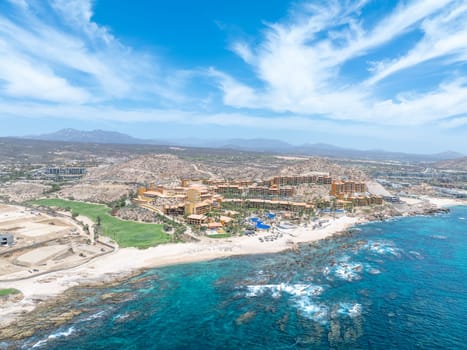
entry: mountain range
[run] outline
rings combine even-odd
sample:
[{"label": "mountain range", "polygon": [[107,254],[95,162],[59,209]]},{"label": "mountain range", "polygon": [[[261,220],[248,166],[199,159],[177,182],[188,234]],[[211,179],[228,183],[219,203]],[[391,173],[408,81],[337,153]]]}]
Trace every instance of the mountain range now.
[{"label": "mountain range", "polygon": [[46,134],[25,136],[24,138],[37,140],[91,143],[118,144],[141,144],[209,148],[220,148],[247,151],[285,154],[306,155],[358,159],[391,160],[404,161],[432,162],[459,158],[464,156],[463,154],[456,152],[449,151],[435,154],[414,154],[398,152],[391,152],[383,150],[362,150],[345,148],[323,143],[293,145],[283,141],[272,139],[249,139],[205,140],[190,138],[172,140],[170,139],[160,139],[156,140],[144,139],[139,139],[123,133],[111,131],[99,130],[85,131],[67,128],[59,130],[55,132]]}]

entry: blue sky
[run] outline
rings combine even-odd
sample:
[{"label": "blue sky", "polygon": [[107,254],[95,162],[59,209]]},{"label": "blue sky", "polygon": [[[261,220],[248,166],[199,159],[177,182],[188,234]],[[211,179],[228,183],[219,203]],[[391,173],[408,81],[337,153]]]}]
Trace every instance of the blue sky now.
[{"label": "blue sky", "polygon": [[137,137],[158,139],[197,138],[209,139],[248,138],[277,138],[294,144],[322,142],[362,149],[374,148],[425,153],[452,150],[467,152],[467,0],[437,0],[374,1],[366,0],[292,1],[279,0],[187,1],[52,0],[48,1],[2,0],[0,7],[0,136],[15,136],[50,132],[67,127],[89,130],[96,128],[124,132]]}]

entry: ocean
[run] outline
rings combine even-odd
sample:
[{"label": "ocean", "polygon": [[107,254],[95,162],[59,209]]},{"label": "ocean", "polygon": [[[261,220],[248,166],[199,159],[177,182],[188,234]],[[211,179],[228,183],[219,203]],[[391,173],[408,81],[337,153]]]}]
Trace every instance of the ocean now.
[{"label": "ocean", "polygon": [[20,342],[2,341],[0,347],[26,349],[323,349],[467,349],[467,207],[454,207],[449,214],[401,218],[356,226],[349,235],[300,246],[299,251],[264,255],[246,256],[153,269],[117,285],[101,288],[76,288],[76,298],[56,307],[83,311],[70,321],[59,326],[41,330]]}]

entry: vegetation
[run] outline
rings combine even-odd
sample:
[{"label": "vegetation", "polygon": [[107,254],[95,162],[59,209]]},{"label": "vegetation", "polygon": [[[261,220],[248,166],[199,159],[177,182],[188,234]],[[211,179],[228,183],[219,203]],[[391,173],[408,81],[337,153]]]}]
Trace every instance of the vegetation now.
[{"label": "vegetation", "polygon": [[114,217],[109,214],[110,208],[104,205],[58,199],[43,199],[30,202],[33,204],[46,205],[44,206],[63,208],[69,208],[74,212],[87,217],[99,226],[99,234],[112,238],[122,247],[128,247],[147,248],[158,244],[170,242],[171,240],[170,236],[163,232],[163,225],[159,224],[152,224],[135,222],[122,220]]},{"label": "vegetation", "polygon": [[231,234],[227,233],[223,233],[221,234],[215,234],[209,235],[206,237],[213,238],[228,238],[232,236]]},{"label": "vegetation", "polygon": [[5,289],[0,289],[0,297],[12,295],[22,293],[18,290],[13,288],[7,288]]},{"label": "vegetation", "polygon": [[44,190],[44,194],[49,194],[60,191],[61,189],[61,185],[58,183],[52,183],[50,189],[46,190]]},{"label": "vegetation", "polygon": [[160,214],[156,213],[155,212],[155,216],[163,223],[164,230],[165,232],[170,231],[172,227],[174,229],[173,236],[176,241],[178,241],[182,239],[182,237],[186,230],[186,226],[181,223],[171,219],[170,218]]},{"label": "vegetation", "polygon": [[122,195],[119,200],[114,201],[110,203],[109,204],[112,209],[115,210],[125,207],[126,203],[126,200],[129,198],[125,195]]}]

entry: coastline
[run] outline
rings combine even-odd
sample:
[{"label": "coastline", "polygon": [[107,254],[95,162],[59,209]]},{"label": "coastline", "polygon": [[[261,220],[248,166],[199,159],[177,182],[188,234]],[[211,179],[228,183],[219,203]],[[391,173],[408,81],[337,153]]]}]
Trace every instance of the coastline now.
[{"label": "coastline", "polygon": [[[203,238],[200,242],[192,243],[165,244],[143,250],[132,248],[121,248],[110,254],[106,255],[77,267],[69,269],[10,283],[0,282],[0,288],[17,288],[23,293],[23,300],[16,302],[6,302],[0,309],[0,325],[4,327],[13,323],[20,317],[25,315],[42,303],[59,301],[62,294],[70,288],[81,285],[103,285],[113,283],[130,277],[146,269],[179,264],[191,263],[241,255],[276,253],[282,251],[295,248],[297,244],[322,240],[344,232],[348,229],[356,225],[371,221],[364,217],[357,217],[343,216],[335,219],[330,218],[327,226],[316,229],[302,226],[291,229],[283,230],[283,236],[271,242],[260,242],[259,237],[264,235],[235,237],[226,239],[215,239]],[[438,208],[442,208],[460,205],[467,205],[466,201],[442,198],[424,197],[420,201],[426,201]]]},{"label": "coastline", "polygon": [[260,242],[258,238],[265,235],[235,237],[226,239],[217,239],[203,238],[200,242],[165,244],[143,250],[135,248],[121,248],[112,253],[99,258],[77,267],[44,275],[13,282],[0,282],[0,288],[17,288],[23,293],[23,299],[18,302],[7,303],[0,308],[0,325],[5,326],[14,322],[17,317],[24,315],[31,311],[38,305],[60,297],[66,290],[79,285],[91,284],[96,285],[112,283],[127,278],[142,270],[172,265],[199,262],[228,257],[244,255],[275,253],[289,249],[293,249],[297,244],[321,240],[343,232],[354,225],[365,222],[362,218],[345,216],[332,221],[325,227],[313,230],[305,227],[299,227],[285,231],[283,237],[271,242]]}]

